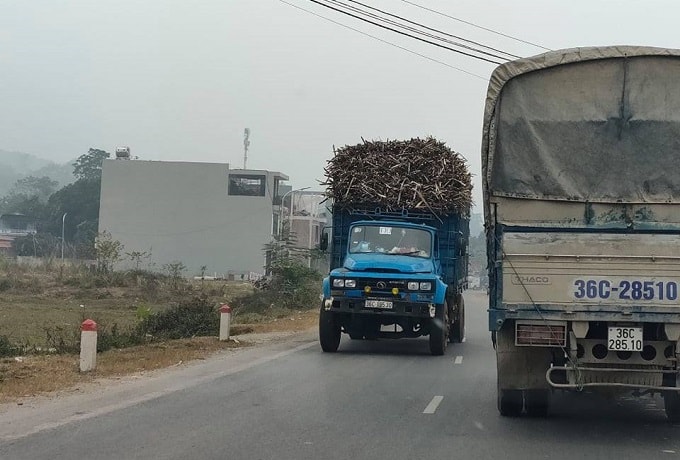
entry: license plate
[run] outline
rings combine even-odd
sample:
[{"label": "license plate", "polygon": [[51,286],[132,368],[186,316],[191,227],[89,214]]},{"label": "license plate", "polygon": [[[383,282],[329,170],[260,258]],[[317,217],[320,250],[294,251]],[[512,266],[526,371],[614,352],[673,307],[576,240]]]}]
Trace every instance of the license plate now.
[{"label": "license plate", "polygon": [[608,350],[619,351],[642,351],[643,347],[643,329],[638,327],[608,327]]},{"label": "license plate", "polygon": [[391,309],[393,308],[393,302],[391,301],[377,300],[366,300],[365,304],[365,308]]}]

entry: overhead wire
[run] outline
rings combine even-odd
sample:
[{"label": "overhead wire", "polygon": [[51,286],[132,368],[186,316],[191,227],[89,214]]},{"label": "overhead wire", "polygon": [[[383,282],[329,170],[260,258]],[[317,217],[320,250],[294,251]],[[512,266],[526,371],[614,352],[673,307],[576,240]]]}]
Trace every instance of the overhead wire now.
[{"label": "overhead wire", "polygon": [[403,29],[407,30],[412,33],[424,36],[434,40],[442,41],[456,47],[467,49],[473,52],[488,56],[505,61],[508,57],[482,50],[472,46],[468,45],[428,32],[419,29],[393,20],[362,9],[358,7],[347,4],[339,0],[324,0],[324,1],[333,3],[341,7],[349,10],[361,15],[369,17],[378,21],[384,23]]},{"label": "overhead wire", "polygon": [[[521,58],[521,56],[506,52],[496,48],[471,40],[439,30],[409,19],[366,4],[356,0],[347,0],[353,3],[355,3],[372,10],[377,11],[383,14],[417,26],[427,30],[431,31],[459,40],[493,51],[506,55],[512,58]],[[458,44],[458,46],[462,46],[471,49],[475,49],[474,47],[462,44]]]},{"label": "overhead wire", "polygon": [[403,2],[416,7],[448,18],[471,26],[497,35],[542,49],[546,51],[551,51],[551,49],[543,46],[539,44],[524,40],[498,31],[490,28],[484,27],[462,19],[453,16],[427,7],[421,5],[412,1],[408,0],[401,0]]},{"label": "overhead wire", "polygon": [[334,20],[284,0],[279,0],[280,2],[307,13],[324,20],[344,28],[355,32],[401,50],[455,70],[476,78],[486,81],[489,79],[487,78],[437,59],[396,44],[388,41],[355,28]]},{"label": "overhead wire", "polygon": [[500,65],[503,62],[490,59],[482,56],[478,56],[471,53],[452,48],[445,45],[412,35],[406,32],[401,31],[377,22],[370,20],[333,6],[318,0],[307,0],[313,3],[346,15],[362,21],[376,26],[416,40],[466,56],[491,63]]}]

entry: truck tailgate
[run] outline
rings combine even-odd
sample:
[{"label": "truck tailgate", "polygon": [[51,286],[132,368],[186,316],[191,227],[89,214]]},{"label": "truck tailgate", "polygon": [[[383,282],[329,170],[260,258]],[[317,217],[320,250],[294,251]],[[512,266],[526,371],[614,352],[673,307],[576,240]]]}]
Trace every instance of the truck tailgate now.
[{"label": "truck tailgate", "polygon": [[680,239],[677,235],[659,234],[630,234],[539,232],[508,232],[503,235],[502,299],[505,306],[532,303],[548,307],[552,305],[569,309],[583,307],[624,305],[649,307],[655,309],[679,310],[680,260]]}]

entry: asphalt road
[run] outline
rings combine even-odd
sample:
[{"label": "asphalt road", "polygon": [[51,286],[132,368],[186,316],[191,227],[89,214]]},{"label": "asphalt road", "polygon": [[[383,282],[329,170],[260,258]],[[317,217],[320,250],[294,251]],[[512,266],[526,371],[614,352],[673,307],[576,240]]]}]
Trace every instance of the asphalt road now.
[{"label": "asphalt road", "polygon": [[647,459],[680,457],[680,427],[666,423],[660,398],[606,398],[585,394],[555,394],[549,418],[500,418],[496,409],[494,354],[486,327],[486,296],[470,291],[466,293],[467,341],[450,347],[444,357],[429,356],[427,339],[367,342],[343,339],[338,354],[322,354],[313,333],[286,342],[228,354],[154,377],[102,388],[99,392],[74,396],[0,412],[0,459],[332,459],[609,459]]}]

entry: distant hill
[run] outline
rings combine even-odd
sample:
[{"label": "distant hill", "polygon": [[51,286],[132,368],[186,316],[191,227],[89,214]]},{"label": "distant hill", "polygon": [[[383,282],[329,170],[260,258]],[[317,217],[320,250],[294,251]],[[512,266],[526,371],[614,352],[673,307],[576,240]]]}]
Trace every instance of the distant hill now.
[{"label": "distant hill", "polygon": [[30,154],[0,150],[0,163],[4,166],[8,166],[17,172],[29,171],[36,170],[53,162],[49,161]]},{"label": "distant hill", "polygon": [[72,164],[75,160],[62,164],[58,164],[38,157],[30,154],[0,150],[0,197],[5,195],[19,179],[29,176],[34,176],[38,177],[47,176],[60,183],[58,189],[74,181],[73,170]]}]

